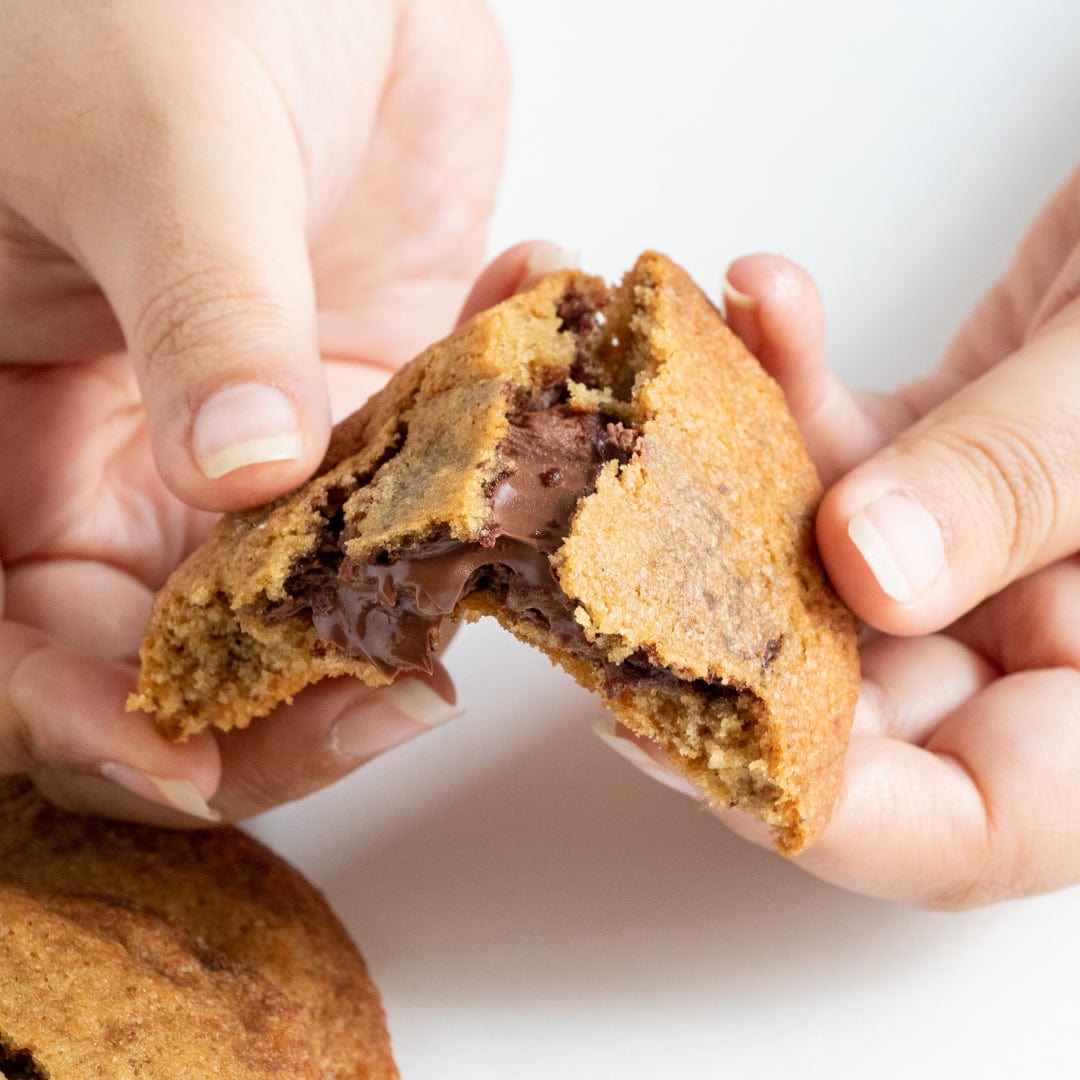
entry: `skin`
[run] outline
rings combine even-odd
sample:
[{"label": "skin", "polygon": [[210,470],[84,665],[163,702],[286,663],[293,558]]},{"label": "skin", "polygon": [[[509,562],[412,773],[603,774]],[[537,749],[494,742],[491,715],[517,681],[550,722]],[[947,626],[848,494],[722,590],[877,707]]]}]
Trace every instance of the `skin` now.
[{"label": "skin", "polygon": [[[170,744],[147,718],[123,710],[153,591],[204,533],[217,511],[257,504],[292,489],[312,472],[325,450],[333,408],[348,413],[383,382],[392,368],[450,329],[478,269],[501,160],[508,78],[502,43],[483,2],[422,0],[306,5],[260,0],[164,5],[131,0],[28,0],[5,4],[0,20],[0,133],[0,430],[0,773],[27,772],[64,805],[175,823],[181,820],[149,777],[179,782],[227,818],[242,817],[325,785],[378,752],[424,729],[348,679],[324,684],[247,732]],[[220,388],[255,381],[283,393],[299,417],[303,451],[292,459],[252,464],[211,480],[200,469],[190,442],[198,406]],[[364,739],[333,737],[341,718],[368,718]],[[427,682],[445,700],[454,696],[444,672]]]},{"label": "skin", "polygon": [[[300,484],[320,461],[333,407],[343,415],[379,386],[393,367],[450,327],[478,267],[502,151],[506,63],[488,11],[476,1],[407,0],[310,6],[237,0],[178,6],[104,0],[25,0],[4,5],[0,32],[0,264],[0,773],[27,772],[59,803],[124,816],[189,824],[144,777],[181,781],[226,818],[239,818],[316,789],[422,729],[347,679],[321,685],[242,734],[205,735],[177,747],[123,707],[152,593],[219,511],[261,503]],[[748,256],[729,268],[728,318],[780,383],[829,488],[818,521],[821,551],[838,591],[869,626],[861,648],[864,680],[840,801],[828,830],[795,865],[858,893],[949,909],[1051,889],[1080,880],[1080,807],[1073,778],[1080,755],[1080,650],[1070,617],[1080,603],[1080,399],[1074,358],[1080,345],[1080,179],[1074,176],[1034,225],[1008,274],[974,314],[935,373],[890,395],[850,394],[827,369],[821,301],[807,272],[777,256]],[[299,416],[303,449],[290,459],[247,465],[210,479],[191,445],[198,407],[221,388],[256,381],[281,391]],[[850,534],[851,520],[889,491],[916,498],[941,531],[939,567],[914,566],[917,588],[900,600],[885,590]],[[525,244],[501,256],[477,281],[461,317],[509,295],[561,258],[552,246]],[[366,733],[344,755],[334,734],[350,718]],[[768,842],[745,818],[723,814],[723,822],[756,842]],[[429,681],[440,697],[453,697],[444,672]]]},{"label": "skin", "polygon": [[[941,909],[957,909],[1059,888],[1080,881],[1080,806],[1075,779],[1080,753],[1080,640],[1075,631],[1080,592],[1080,377],[1075,363],[1080,347],[1080,171],[1061,189],[1033,224],[1008,272],[972,314],[935,372],[890,394],[852,394],[827,369],[821,301],[807,272],[778,256],[758,255],[738,260],[729,270],[728,318],[779,382],[829,489],[818,516],[818,538],[827,570],[841,596],[870,627],[861,644],[863,683],[840,801],[827,831],[795,864],[826,881],[869,895]],[[883,590],[847,531],[852,516],[882,493],[899,490],[916,498],[942,526],[945,566],[922,591],[900,603]],[[763,844],[767,839],[736,815],[721,815],[737,831]]]}]

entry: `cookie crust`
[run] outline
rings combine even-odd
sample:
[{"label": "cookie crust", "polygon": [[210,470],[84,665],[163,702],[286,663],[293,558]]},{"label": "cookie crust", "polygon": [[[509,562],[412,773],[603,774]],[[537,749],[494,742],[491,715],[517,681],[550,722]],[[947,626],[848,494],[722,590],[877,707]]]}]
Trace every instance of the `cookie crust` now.
[{"label": "cookie crust", "polygon": [[168,1080],[203,1075],[211,1064],[222,1080],[266,1080],[280,1076],[320,1080],[310,1042],[298,1009],[257,972],[235,964],[151,912],[94,897],[58,896],[27,891],[0,880],[0,1075],[43,1080],[137,1080],[148,1076]]},{"label": "cookie crust", "polygon": [[646,252],[617,288],[576,272],[561,272],[479,316],[406,366],[362,410],[338,427],[320,474],[300,491],[262,510],[227,517],[160,594],[143,653],[139,693],[132,701],[181,738],[207,726],[240,727],[320,678],[347,673],[379,686],[389,679],[378,667],[321,639],[310,616],[267,617],[292,598],[299,569],[333,552],[350,567],[397,557],[436,536],[478,545],[493,528],[492,487],[516,465],[505,449],[514,412],[556,394],[571,407],[620,419],[637,433],[632,456],[602,465],[592,491],[581,497],[551,566],[581,634],[577,643],[510,608],[497,588],[481,587],[461,598],[454,616],[470,619],[489,614],[603,696],[622,724],[664,746],[672,763],[719,807],[742,807],[769,824],[786,854],[802,850],[824,827],[835,799],[859,679],[853,619],[827,585],[814,545],[813,520],[822,488],[779,390],[684,272],[663,256]]},{"label": "cookie crust", "polygon": [[[218,1027],[258,1043],[268,1031],[289,1043],[288,1061],[294,1071],[238,1072],[236,1076],[290,1076],[340,1080],[397,1080],[381,1003],[361,956],[317,890],[283,860],[238,829],[178,831],[97,819],[61,811],[45,801],[25,778],[0,779],[0,922],[7,924],[20,911],[22,942],[12,942],[8,963],[15,966],[33,944],[35,920],[45,919],[60,952],[35,972],[33,985],[47,986],[56,958],[79,955],[79,941],[127,918],[133,937],[94,944],[94,955],[118,978],[143,966],[139,979],[166,997],[170,980],[182,988],[176,1000],[194,1009],[188,988],[206,985],[221,1010]],[[63,996],[49,998],[44,989],[39,1000],[85,1009],[85,1026],[93,1023],[92,995],[78,1005],[83,985],[93,987],[96,969],[89,959],[78,963],[85,971]],[[17,985],[0,977],[0,1033],[14,1040],[12,1025],[24,1012],[26,998],[4,996]],[[50,1026],[37,1028],[41,1054],[53,1046]],[[162,1062],[158,1072],[132,1074],[168,1077],[203,1074],[167,1071]],[[52,1073],[53,1078],[94,1076],[76,1071]],[[76,909],[74,897],[88,898],[89,907]],[[267,1023],[261,1028],[252,1011],[265,1013]],[[168,964],[157,965],[154,941]],[[199,972],[217,973],[207,982]]]}]

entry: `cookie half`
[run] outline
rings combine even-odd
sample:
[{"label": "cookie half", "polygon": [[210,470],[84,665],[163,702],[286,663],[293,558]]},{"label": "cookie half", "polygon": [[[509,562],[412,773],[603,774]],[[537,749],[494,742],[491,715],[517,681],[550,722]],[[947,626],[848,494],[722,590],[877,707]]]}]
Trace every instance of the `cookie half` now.
[{"label": "cookie half", "polygon": [[[235,1072],[224,1071],[228,1053],[204,1058],[202,1070],[191,1065],[198,1058],[181,1055],[132,1076],[335,1077],[335,1080],[397,1080],[380,998],[358,951],[318,891],[281,858],[238,829],[177,831],[86,817],[50,806],[25,778],[0,778],[0,1063],[25,1051],[54,1079],[124,1076],[110,1071],[107,1058],[94,1058],[94,1030],[99,1052],[105,1054],[104,1038],[126,1008],[132,1042],[149,1054],[162,1041],[161,1023],[188,1054],[202,1053],[228,1034]],[[82,1016],[77,1030],[86,1036],[73,1059],[54,1039],[65,1010]],[[138,999],[118,1001],[102,989],[129,977],[145,988],[146,1010]],[[204,1029],[208,1037],[182,1039],[177,1024],[216,1014],[215,1022]],[[70,1063],[103,1060],[100,1072],[81,1072]],[[22,982],[5,977],[22,969]]]},{"label": "cookie half", "polygon": [[659,254],[645,253],[617,288],[574,271],[561,272],[478,316],[399,371],[379,395],[335,430],[329,454],[315,479],[291,495],[260,510],[227,516],[159,593],[144,647],[139,691],[132,701],[174,736],[244,725],[320,678],[347,673],[379,686],[403,671],[428,668],[442,621],[490,615],[601,695],[625,727],[664,746],[671,763],[718,806],[747,809],[774,829],[780,850],[796,853],[821,832],[835,799],[859,679],[853,618],[826,583],[814,544],[813,521],[822,488],[780,391],[683,271]]}]

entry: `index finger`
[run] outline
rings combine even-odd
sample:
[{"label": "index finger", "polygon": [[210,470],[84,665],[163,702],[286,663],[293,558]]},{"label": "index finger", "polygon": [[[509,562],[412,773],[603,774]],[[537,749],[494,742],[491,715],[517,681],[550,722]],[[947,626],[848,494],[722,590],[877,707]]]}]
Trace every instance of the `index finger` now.
[{"label": "index finger", "polygon": [[[793,861],[822,880],[866,895],[938,909],[960,909],[1056,889],[1080,880],[1080,800],[1074,780],[1080,759],[1080,673],[1066,668],[1016,674],[993,682],[952,712],[923,747],[883,736],[862,734],[852,737],[840,797],[831,822],[817,843]],[[735,818],[726,823],[741,834],[742,822]]]}]

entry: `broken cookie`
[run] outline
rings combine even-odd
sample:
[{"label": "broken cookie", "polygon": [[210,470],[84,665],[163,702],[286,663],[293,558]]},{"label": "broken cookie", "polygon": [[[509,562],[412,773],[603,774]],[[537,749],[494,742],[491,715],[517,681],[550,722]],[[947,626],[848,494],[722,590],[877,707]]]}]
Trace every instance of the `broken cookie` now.
[{"label": "broken cookie", "polygon": [[363,409],[337,427],[320,473],[302,489],[260,510],[227,516],[160,592],[144,647],[139,691],[132,699],[174,737],[241,726],[323,677],[348,674],[377,686],[410,669],[428,669],[443,620],[490,615],[600,694],[625,727],[664,746],[671,764],[719,806],[747,809],[774,829],[781,851],[798,852],[823,829],[835,800],[859,678],[853,619],[823,579],[812,526],[822,488],[779,390],[683,271],[661,255],[646,253],[617,287],[567,270],[481,314],[403,368]]}]

